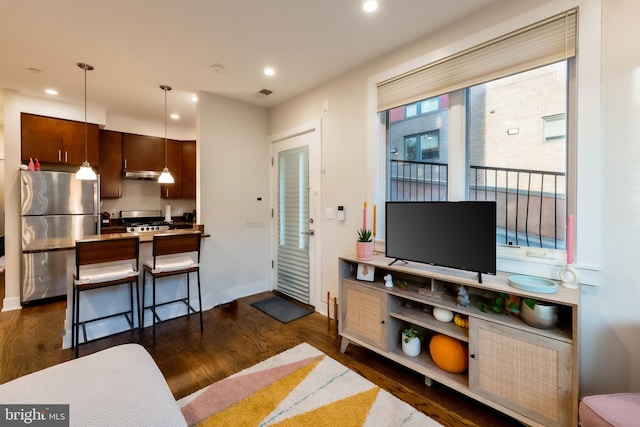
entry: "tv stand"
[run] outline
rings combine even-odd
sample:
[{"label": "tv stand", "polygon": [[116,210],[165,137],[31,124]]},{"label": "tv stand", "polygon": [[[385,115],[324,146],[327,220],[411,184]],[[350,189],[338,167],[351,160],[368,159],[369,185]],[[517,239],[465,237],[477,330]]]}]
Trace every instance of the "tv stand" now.
[{"label": "tv stand", "polygon": [[[345,353],[351,343],[371,350],[424,376],[427,386],[435,381],[502,412],[527,425],[560,427],[578,425],[578,318],[579,291],[562,287],[554,294],[531,293],[508,286],[508,274],[485,275],[484,280],[473,272],[415,263],[396,264],[382,255],[375,255],[373,259],[365,261],[349,256],[339,258],[339,333],[342,337],[341,352]],[[519,317],[480,309],[480,305],[502,294],[548,302],[559,305],[559,324],[553,329],[540,329],[527,325]],[[439,368],[430,357],[429,339],[436,334],[443,334],[463,342],[468,348],[468,370],[463,373],[450,373]],[[411,326],[421,331],[425,339],[419,356],[407,356],[401,349],[401,330]],[[434,307],[443,308],[468,318],[468,329],[453,322],[439,322],[431,313]],[[357,280],[358,264],[364,264],[375,269],[373,282]],[[457,292],[461,285],[468,291],[469,303],[468,307],[458,305]],[[390,273],[395,286],[386,288],[384,277]]]},{"label": "tv stand", "polygon": [[483,283],[482,278],[482,273],[480,272],[477,273],[478,277],[478,283],[482,284]]},{"label": "tv stand", "polygon": [[399,261],[403,263],[403,264],[407,264],[409,263],[405,260],[404,260],[397,258],[392,261],[392,262],[387,265],[391,266],[395,264],[395,263]]}]

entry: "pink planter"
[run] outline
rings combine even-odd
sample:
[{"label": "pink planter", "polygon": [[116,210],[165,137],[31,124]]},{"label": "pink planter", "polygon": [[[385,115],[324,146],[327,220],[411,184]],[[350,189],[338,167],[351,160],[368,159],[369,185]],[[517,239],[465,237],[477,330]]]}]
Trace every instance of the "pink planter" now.
[{"label": "pink planter", "polygon": [[356,242],[356,257],[361,260],[371,260],[373,256],[374,242]]}]

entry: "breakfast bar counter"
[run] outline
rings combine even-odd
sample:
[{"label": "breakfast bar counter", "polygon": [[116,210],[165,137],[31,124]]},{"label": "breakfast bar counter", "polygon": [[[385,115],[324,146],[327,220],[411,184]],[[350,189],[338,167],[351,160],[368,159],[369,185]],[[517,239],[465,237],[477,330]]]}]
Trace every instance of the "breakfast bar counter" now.
[{"label": "breakfast bar counter", "polygon": [[[65,325],[62,347],[67,348],[71,347],[72,317],[73,274],[75,268],[75,239],[52,238],[35,241],[23,250],[32,252],[59,251],[66,253],[67,289],[67,305]],[[83,303],[81,307],[81,318],[98,318],[114,312],[121,312],[126,311],[128,302],[128,292],[126,287],[97,289],[91,292],[89,296],[82,295]],[[140,247],[139,262],[140,270],[139,286],[141,292],[143,287],[142,272],[142,266],[145,261],[153,260],[151,244],[155,235],[164,234],[172,234],[176,235],[196,233],[202,231],[202,225],[197,228],[168,230],[152,232],[132,232],[85,236],[81,239],[97,239],[104,240],[138,236],[140,240]],[[90,340],[128,330],[129,326],[123,318],[107,319],[94,322],[86,327],[87,336]],[[159,302],[174,300],[178,298],[186,288],[186,277],[169,278],[163,279],[163,284],[159,288],[156,296]],[[168,305],[158,308],[157,313],[164,320],[185,315],[182,305]],[[141,301],[141,306],[148,307],[150,303],[151,291],[147,293],[147,301]],[[146,316],[144,326],[151,326],[151,316]],[[199,301],[193,300],[191,306],[197,306]],[[203,233],[203,238],[211,235]],[[192,291],[190,295],[198,295]],[[136,316],[135,323],[139,321]],[[147,280],[146,286],[150,286]]]},{"label": "breakfast bar counter", "polygon": [[[73,237],[65,237],[63,238],[55,238],[37,239],[24,246],[22,252],[27,253],[47,252],[54,251],[75,250],[75,240]],[[82,237],[82,239],[112,239],[126,237],[139,236],[141,243],[151,243],[155,234],[186,234],[195,232],[201,229],[191,228],[189,229],[177,229],[154,232],[135,232],[115,233],[96,235],[90,235]],[[202,237],[210,237],[204,231]]]}]

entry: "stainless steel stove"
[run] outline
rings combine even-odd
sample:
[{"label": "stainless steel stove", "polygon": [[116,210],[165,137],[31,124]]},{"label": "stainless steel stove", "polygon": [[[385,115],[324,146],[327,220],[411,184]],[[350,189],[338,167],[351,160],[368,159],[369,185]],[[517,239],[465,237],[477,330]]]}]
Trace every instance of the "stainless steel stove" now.
[{"label": "stainless steel stove", "polygon": [[161,210],[129,210],[127,211],[120,211],[120,216],[125,227],[126,232],[141,232],[162,231],[169,230],[169,224],[163,219]]}]

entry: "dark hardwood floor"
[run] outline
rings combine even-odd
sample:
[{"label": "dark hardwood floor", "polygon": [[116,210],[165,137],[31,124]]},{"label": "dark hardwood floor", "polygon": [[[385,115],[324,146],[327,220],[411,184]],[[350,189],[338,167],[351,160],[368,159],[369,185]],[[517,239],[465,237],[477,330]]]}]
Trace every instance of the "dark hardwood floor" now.
[{"label": "dark hardwood floor", "polygon": [[[428,388],[424,383],[424,377],[361,347],[350,344],[345,354],[340,353],[340,341],[333,319],[329,330],[327,318],[317,312],[287,324],[283,324],[249,305],[272,294],[262,293],[219,306],[204,313],[204,333],[200,334],[198,316],[184,317],[160,324],[157,328],[156,345],[152,344],[150,328],[143,335],[143,344],[156,361],[176,399],[181,398],[203,387],[303,342],[307,342],[396,396],[412,405],[445,426],[512,426],[521,424],[490,408],[436,383]],[[73,350],[60,348],[66,301],[55,301],[49,303],[25,307],[21,310],[0,313],[0,384],[10,380],[73,358]],[[138,339],[127,332],[90,343],[79,348],[81,356],[115,345]],[[0,298],[4,298],[4,273],[1,273]]]}]

